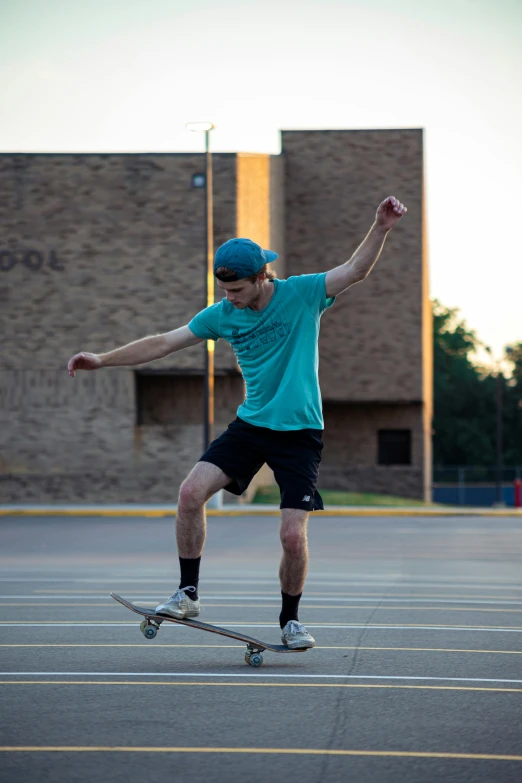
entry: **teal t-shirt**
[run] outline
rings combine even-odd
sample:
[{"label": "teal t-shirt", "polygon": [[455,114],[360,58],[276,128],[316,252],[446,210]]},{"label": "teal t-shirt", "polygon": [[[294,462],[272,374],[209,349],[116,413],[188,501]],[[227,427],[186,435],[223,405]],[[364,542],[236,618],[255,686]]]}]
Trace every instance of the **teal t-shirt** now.
[{"label": "teal t-shirt", "polygon": [[318,339],[321,314],[333,304],[335,298],[326,298],[326,273],[292,276],[285,280],[274,279],[275,290],[267,306],[258,312],[249,308],[239,310],[224,299],[197,314],[187,325],[198,338],[216,340],[222,337],[231,344],[243,375],[247,396],[237,412],[238,417],[250,424],[275,430],[323,429],[322,404],[318,376]]}]

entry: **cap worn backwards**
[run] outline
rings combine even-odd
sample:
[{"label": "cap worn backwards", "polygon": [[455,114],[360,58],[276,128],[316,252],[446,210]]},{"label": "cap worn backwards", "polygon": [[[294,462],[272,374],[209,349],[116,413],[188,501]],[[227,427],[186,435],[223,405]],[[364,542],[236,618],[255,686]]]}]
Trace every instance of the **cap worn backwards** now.
[{"label": "cap worn backwards", "polygon": [[[217,249],[214,260],[214,274],[224,282],[231,282],[252,276],[258,272],[264,265],[278,259],[278,254],[269,250],[265,250],[258,244],[247,238],[234,238],[229,240]],[[215,274],[220,267],[225,267],[233,272],[233,275]]]}]

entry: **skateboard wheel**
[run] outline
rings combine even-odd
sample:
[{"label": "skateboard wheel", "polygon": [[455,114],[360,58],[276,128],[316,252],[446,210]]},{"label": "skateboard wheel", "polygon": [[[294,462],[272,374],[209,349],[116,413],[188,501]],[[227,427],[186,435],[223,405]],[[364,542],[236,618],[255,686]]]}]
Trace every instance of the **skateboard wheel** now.
[{"label": "skateboard wheel", "polygon": [[250,655],[248,661],[249,664],[254,667],[258,667],[262,665],[263,661],[263,658],[261,654],[256,653]]},{"label": "skateboard wheel", "polygon": [[159,627],[158,623],[150,623],[145,620],[140,623],[140,629],[144,636],[148,639],[153,639],[157,634]]},{"label": "skateboard wheel", "polygon": [[251,653],[248,650],[245,654],[245,662],[248,664],[250,664]]}]

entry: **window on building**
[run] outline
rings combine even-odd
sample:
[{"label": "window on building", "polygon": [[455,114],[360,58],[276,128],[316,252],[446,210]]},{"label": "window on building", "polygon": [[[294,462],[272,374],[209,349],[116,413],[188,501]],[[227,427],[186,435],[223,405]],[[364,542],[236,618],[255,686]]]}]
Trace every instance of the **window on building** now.
[{"label": "window on building", "polygon": [[405,429],[401,430],[382,429],[378,431],[378,464],[383,465],[411,465],[411,430]]},{"label": "window on building", "polygon": [[201,419],[201,411],[203,400],[203,390],[204,378],[200,376],[186,376],[154,373],[136,372],[136,421],[139,426],[197,424]]},{"label": "window on building", "polygon": [[[162,425],[184,426],[201,424],[203,416],[203,402],[205,390],[205,379],[201,373],[193,374],[164,371],[140,371],[135,371],[136,393],[136,424],[142,427]],[[237,372],[230,375],[215,376],[215,419],[217,424],[222,419],[227,423],[234,418],[238,406],[243,401],[244,391],[242,378]]]}]

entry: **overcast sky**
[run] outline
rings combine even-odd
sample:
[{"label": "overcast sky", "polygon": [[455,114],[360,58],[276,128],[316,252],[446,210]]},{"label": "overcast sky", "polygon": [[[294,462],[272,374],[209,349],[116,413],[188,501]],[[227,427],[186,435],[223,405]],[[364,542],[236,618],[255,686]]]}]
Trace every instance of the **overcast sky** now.
[{"label": "overcast sky", "polygon": [[[0,0],[0,152],[180,151],[203,150],[202,138],[185,130],[184,122],[209,118],[217,127],[211,140],[215,151],[280,152],[280,129],[387,128],[425,128],[427,204],[431,295],[449,306],[460,308],[470,327],[500,356],[504,344],[522,340],[522,254],[519,243],[522,184],[522,0],[299,0],[91,0],[81,3],[59,0]],[[355,248],[347,246],[347,258]]]}]

